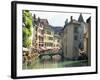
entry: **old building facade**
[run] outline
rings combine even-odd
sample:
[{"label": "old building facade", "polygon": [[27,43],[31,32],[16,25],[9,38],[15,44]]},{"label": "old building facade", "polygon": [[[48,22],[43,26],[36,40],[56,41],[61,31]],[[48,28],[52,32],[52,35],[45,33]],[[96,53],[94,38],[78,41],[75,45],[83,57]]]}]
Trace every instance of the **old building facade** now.
[{"label": "old building facade", "polygon": [[71,16],[69,24],[66,20],[66,23],[63,30],[63,37],[62,44],[63,48],[64,56],[69,59],[77,59],[80,54],[80,50],[83,50],[85,45],[84,44],[84,34],[86,31],[86,23],[85,23],[82,15],[81,13],[78,19],[78,20],[73,19],[73,17]]},{"label": "old building facade", "polygon": [[48,25],[48,27],[45,27],[44,30],[44,40],[45,48],[48,49],[53,49],[53,44],[54,36],[54,32],[52,28]]},{"label": "old building facade", "polygon": [[79,47],[80,42],[79,44],[80,41],[79,32],[78,30],[80,26],[80,23],[77,21],[72,19],[72,18],[71,16],[71,21],[67,24],[66,25],[64,28],[63,35],[63,41],[62,39],[63,43],[62,41],[63,46],[63,50],[64,54],[65,57],[70,59],[75,58],[79,55],[79,49],[78,51]]},{"label": "old building facade", "polygon": [[60,48],[61,46],[59,42],[60,42],[60,40],[59,35],[55,34],[55,33],[51,25],[50,26],[47,19],[44,19],[36,18],[35,14],[33,17],[33,28],[32,32],[33,31],[32,33],[33,37],[32,35],[33,38],[32,43],[33,47],[34,47],[39,51],[51,49],[56,48]]},{"label": "old building facade", "polygon": [[85,41],[84,39],[84,46],[85,44],[84,49],[85,50],[88,57],[88,64],[90,67],[91,63],[91,17],[89,17],[86,22],[87,31],[86,32],[84,37]]},{"label": "old building facade", "polygon": [[58,34],[54,34],[53,46],[55,46],[52,48],[59,49],[62,47],[61,42],[61,36]]}]

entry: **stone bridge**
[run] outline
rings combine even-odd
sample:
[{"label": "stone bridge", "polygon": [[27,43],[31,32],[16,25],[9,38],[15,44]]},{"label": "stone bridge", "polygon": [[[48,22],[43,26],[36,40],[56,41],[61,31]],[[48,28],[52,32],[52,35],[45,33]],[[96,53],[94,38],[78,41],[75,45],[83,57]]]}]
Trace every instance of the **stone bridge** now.
[{"label": "stone bridge", "polygon": [[43,56],[50,56],[50,60],[52,60],[53,56],[56,55],[60,55],[62,61],[64,58],[63,53],[60,51],[56,53],[51,52],[43,53],[42,52],[39,56],[40,61],[41,60]]}]

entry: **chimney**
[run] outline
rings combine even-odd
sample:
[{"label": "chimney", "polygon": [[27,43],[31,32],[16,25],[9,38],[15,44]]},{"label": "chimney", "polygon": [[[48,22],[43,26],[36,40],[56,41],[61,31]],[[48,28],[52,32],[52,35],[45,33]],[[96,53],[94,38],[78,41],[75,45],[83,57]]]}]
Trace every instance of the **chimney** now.
[{"label": "chimney", "polygon": [[71,16],[70,19],[71,23],[73,19],[73,16]]}]

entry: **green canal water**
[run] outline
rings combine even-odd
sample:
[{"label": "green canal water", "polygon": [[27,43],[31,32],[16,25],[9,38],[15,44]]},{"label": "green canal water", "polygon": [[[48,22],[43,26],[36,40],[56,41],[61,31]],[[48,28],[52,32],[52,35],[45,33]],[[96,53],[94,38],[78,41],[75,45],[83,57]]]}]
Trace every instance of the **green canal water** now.
[{"label": "green canal water", "polygon": [[77,67],[84,66],[88,66],[88,64],[87,60],[73,61],[65,61],[61,62],[60,60],[60,62],[56,62],[52,61],[53,62],[48,61],[40,62],[39,60],[35,60],[37,61],[33,61],[30,65],[26,65],[28,64],[26,63],[23,64],[23,69],[39,69],[52,68],[58,68],[71,67]]},{"label": "green canal water", "polygon": [[[74,60],[76,61],[72,60],[74,61],[70,60],[58,61],[52,60],[54,59],[49,60],[47,59],[43,61],[41,60],[43,59],[36,58],[38,59],[33,60],[35,59],[32,60],[31,64],[27,65],[27,61],[26,63],[23,63],[22,68],[25,69],[39,69],[52,68],[58,68],[71,67],[77,67],[84,66],[88,66],[88,61],[86,60]],[[42,54],[54,54],[51,50],[50,51],[46,51]],[[62,51],[59,51],[59,53],[63,54]],[[47,58],[47,57],[48,56],[44,57]],[[42,58],[43,58],[43,57],[42,56]]]}]

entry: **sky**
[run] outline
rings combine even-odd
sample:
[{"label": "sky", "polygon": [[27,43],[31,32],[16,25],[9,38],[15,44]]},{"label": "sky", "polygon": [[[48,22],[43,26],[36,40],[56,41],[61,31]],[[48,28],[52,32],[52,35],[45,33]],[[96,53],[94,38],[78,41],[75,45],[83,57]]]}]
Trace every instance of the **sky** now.
[{"label": "sky", "polygon": [[[78,18],[80,14],[80,13],[66,12],[67,13],[53,12],[49,12],[45,11],[47,12],[41,11],[29,11],[33,14],[31,15],[35,14],[37,16],[35,17],[40,17],[40,19],[47,19],[50,25],[55,26],[59,26],[63,27],[65,23],[65,22],[67,18],[69,23],[70,20],[70,16],[73,16],[73,19],[78,20]],[[86,19],[87,19],[92,15],[90,14],[82,13],[84,21],[86,21]]]}]

